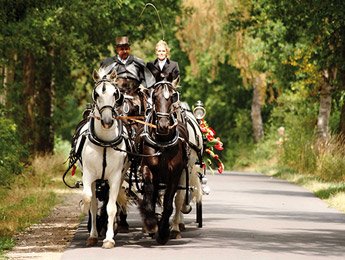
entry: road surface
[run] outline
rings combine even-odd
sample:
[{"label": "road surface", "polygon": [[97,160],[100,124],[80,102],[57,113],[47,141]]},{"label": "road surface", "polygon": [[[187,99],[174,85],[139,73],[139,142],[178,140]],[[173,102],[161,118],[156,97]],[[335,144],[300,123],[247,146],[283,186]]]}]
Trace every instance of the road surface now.
[{"label": "road surface", "polygon": [[293,184],[256,173],[230,173],[208,175],[208,184],[211,189],[211,194],[203,197],[203,227],[198,229],[195,220],[195,206],[190,214],[186,215],[186,231],[182,233],[183,238],[178,240],[171,240],[164,246],[157,244],[155,240],[142,234],[139,214],[136,208],[132,208],[129,214],[130,234],[117,234],[115,249],[101,249],[102,241],[99,241],[99,247],[85,248],[85,241],[87,237],[86,224],[82,223],[72,243],[62,256],[61,260],[74,260],[78,259],[89,260],[94,259],[153,260],[157,259],[166,260],[199,260],[208,259],[212,260],[237,259],[345,259],[345,214],[329,207],[322,201],[306,190]]}]

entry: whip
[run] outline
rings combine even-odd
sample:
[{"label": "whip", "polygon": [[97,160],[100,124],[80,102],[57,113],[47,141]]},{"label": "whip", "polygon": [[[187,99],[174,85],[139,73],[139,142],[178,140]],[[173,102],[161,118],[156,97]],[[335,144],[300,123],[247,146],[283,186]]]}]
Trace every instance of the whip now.
[{"label": "whip", "polygon": [[150,6],[153,7],[156,12],[157,16],[161,26],[162,34],[162,40],[164,40],[164,30],[162,22],[158,11],[154,4],[150,3],[146,3],[139,17],[141,17],[144,12],[146,8],[146,7]]}]

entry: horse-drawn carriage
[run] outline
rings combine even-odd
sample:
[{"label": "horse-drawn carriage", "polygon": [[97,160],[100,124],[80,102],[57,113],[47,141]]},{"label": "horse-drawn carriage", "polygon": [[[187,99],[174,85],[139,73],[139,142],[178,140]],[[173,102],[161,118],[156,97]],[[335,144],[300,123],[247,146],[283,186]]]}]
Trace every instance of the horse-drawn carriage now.
[{"label": "horse-drawn carriage", "polygon": [[[193,112],[179,100],[179,94],[176,88],[177,81],[172,83],[163,81],[155,84],[147,97],[145,106],[145,114],[141,117],[131,115],[131,111],[135,109],[132,98],[122,94],[115,83],[116,73],[104,77],[101,70],[93,74],[95,85],[92,95],[93,103],[91,113],[77,129],[71,149],[69,167],[63,176],[63,180],[68,187],[74,188],[83,187],[83,198],[81,204],[83,212],[90,215],[88,226],[90,235],[87,241],[87,245],[95,245],[102,230],[106,231],[102,246],[109,249],[115,245],[113,224],[117,214],[119,219],[118,224],[126,226],[126,203],[129,201],[139,205],[145,231],[155,237],[158,243],[165,244],[171,236],[177,238],[181,236],[180,228],[183,223],[183,214],[188,214],[191,210],[190,203],[193,197],[196,203],[196,220],[198,227],[202,227],[202,187],[206,184],[205,169],[202,159],[204,150],[205,140],[199,126],[200,120],[205,116],[205,110],[200,103],[195,107]],[[75,168],[77,163],[82,171],[82,181],[78,181],[74,186],[68,184],[65,178],[71,168]],[[173,203],[175,203],[175,212],[170,228],[170,218],[174,210]],[[159,206],[163,209],[160,214],[155,210]],[[125,191],[125,199],[121,201],[121,194]]]}]

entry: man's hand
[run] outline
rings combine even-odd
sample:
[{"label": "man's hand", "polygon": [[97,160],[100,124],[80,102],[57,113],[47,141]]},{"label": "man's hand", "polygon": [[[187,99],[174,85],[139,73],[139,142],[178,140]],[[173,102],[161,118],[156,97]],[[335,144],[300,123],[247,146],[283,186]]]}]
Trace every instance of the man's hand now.
[{"label": "man's hand", "polygon": [[147,91],[147,88],[145,87],[141,84],[139,86],[139,91],[143,92],[143,93]]}]

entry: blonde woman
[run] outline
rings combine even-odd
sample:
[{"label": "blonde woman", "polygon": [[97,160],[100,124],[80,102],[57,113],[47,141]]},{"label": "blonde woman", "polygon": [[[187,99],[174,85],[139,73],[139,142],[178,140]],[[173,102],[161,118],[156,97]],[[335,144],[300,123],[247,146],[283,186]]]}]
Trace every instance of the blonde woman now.
[{"label": "blonde woman", "polygon": [[171,82],[176,79],[179,75],[179,68],[178,63],[169,59],[170,53],[170,49],[168,45],[165,41],[161,40],[156,44],[155,52],[157,57],[154,61],[150,62],[148,62],[146,66],[151,72],[155,78],[156,82],[163,81],[167,81]]}]

